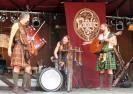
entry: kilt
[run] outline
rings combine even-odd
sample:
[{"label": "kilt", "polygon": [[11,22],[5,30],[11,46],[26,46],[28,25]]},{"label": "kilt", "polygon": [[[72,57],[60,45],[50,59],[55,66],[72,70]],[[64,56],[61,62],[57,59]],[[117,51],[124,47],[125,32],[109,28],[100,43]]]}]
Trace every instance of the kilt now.
[{"label": "kilt", "polygon": [[97,71],[100,71],[108,69],[116,69],[116,63],[115,54],[113,50],[114,49],[110,49],[106,47],[105,47],[104,51],[106,52],[100,53],[101,54],[105,54],[105,60],[99,60],[99,56],[100,56],[98,53],[97,57],[97,61],[96,66]]},{"label": "kilt", "polygon": [[11,65],[12,67],[15,66],[25,67],[26,65],[30,65],[25,62],[24,53],[24,46],[20,43],[15,43],[15,45],[13,49],[13,52],[11,58]]}]

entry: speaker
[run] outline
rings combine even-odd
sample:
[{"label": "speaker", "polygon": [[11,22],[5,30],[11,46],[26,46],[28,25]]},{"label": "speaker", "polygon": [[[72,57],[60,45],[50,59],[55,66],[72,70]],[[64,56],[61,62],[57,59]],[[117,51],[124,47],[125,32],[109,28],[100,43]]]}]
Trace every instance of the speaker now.
[{"label": "speaker", "polygon": [[0,59],[0,74],[4,73],[6,70],[7,69],[6,64],[6,60],[4,59]]},{"label": "speaker", "polygon": [[116,30],[120,31],[118,30],[124,30],[124,26],[122,21],[119,21],[116,25]]},{"label": "speaker", "polygon": [[34,17],[32,20],[32,25],[35,27],[39,27],[40,25],[40,19],[38,17]]},{"label": "speaker", "polygon": [[119,85],[119,87],[124,88],[129,88],[133,85],[128,81],[124,81],[126,82],[121,82]]}]

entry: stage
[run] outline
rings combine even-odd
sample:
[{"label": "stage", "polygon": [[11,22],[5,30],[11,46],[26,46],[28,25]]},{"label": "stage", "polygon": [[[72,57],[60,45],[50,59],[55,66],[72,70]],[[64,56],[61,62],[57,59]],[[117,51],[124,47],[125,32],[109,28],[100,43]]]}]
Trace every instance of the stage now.
[{"label": "stage", "polygon": [[[32,79],[31,81],[32,91],[27,93],[28,94],[68,94],[66,93],[71,94],[133,94],[133,84],[132,82],[132,87],[128,88],[113,87],[112,91],[110,91],[106,88],[105,88],[101,90],[97,90],[94,88],[73,88],[72,91],[69,92],[68,93],[66,89],[62,88],[61,87],[58,91],[52,92],[47,92],[42,89],[37,82],[37,79]],[[10,89],[7,84],[5,84],[1,79],[0,82],[0,94],[15,94],[11,91],[11,87]],[[19,83],[18,83],[21,88],[22,81],[21,77],[19,80]],[[20,92],[17,94],[25,94],[25,91],[24,93],[20,87]],[[12,83],[14,81],[10,78],[7,79]]]},{"label": "stage", "polygon": [[[15,61],[18,63],[23,60],[17,60],[17,54],[13,56],[12,52],[21,52],[20,59],[24,57],[26,62],[27,57],[30,57],[32,69],[27,71],[28,64],[20,71],[19,76],[18,86],[22,87],[22,81],[26,80],[31,77],[31,82],[27,81],[31,84],[32,91],[27,93],[28,94],[81,94],[133,94],[133,32],[133,28],[128,28],[133,26],[132,19],[133,21],[133,0],[55,0],[51,1],[45,0],[1,0],[0,7],[1,8],[0,13],[0,54],[0,94],[14,94],[9,87],[13,87],[15,82],[13,82],[13,78],[17,80],[18,76],[14,69],[13,63]],[[105,88],[101,90],[97,90],[91,87],[97,87],[102,80],[105,82],[103,86],[111,86],[111,84],[114,86],[119,85],[123,82],[127,82],[130,80],[132,83],[132,88],[127,88],[113,87],[113,91],[110,91]],[[27,18],[28,19],[23,25],[23,20],[21,16],[24,13],[29,14]],[[18,48],[26,48],[21,51],[19,50],[13,51],[17,44],[26,44],[27,45],[22,45]],[[106,74],[101,77],[106,79],[100,79],[99,71],[107,70]],[[111,36],[103,34],[102,31],[106,32],[107,31],[111,32]],[[63,44],[63,37],[67,35],[67,42]],[[103,51],[103,47],[107,45],[108,51]],[[22,31],[24,31],[26,39],[25,37],[23,41]],[[18,94],[25,94],[21,89]],[[100,27],[106,23],[104,30]],[[17,28],[14,28],[14,24],[18,23]],[[51,57],[55,57],[55,63],[52,59]],[[27,50],[32,53],[27,55]],[[27,78],[25,75],[23,80],[23,74],[27,74]],[[53,90],[56,92],[47,92],[48,91]],[[105,68],[105,63],[109,67]],[[121,34],[116,33],[120,30]],[[17,30],[15,34],[13,30]],[[32,71],[32,75],[28,74]],[[98,61],[103,62],[98,64]],[[111,69],[115,69],[117,70],[112,71]],[[117,34],[121,36],[116,37]],[[14,77],[12,73],[16,74],[16,77],[14,74]],[[107,75],[112,73],[114,75]],[[110,56],[107,56],[109,52]],[[12,57],[14,57],[14,61],[13,60]],[[55,49],[58,48],[58,51]],[[102,37],[98,35],[102,35]],[[25,39],[27,42],[25,43]],[[87,44],[84,42],[88,42]],[[21,22],[22,26],[20,24]]]},{"label": "stage", "polygon": [[[105,90],[107,89],[103,90],[98,90],[86,88],[74,89],[70,92],[64,91],[49,92],[47,92],[40,90],[32,89],[32,91],[28,93],[25,94],[68,94],[66,93],[71,94],[133,94],[133,87],[130,88],[113,88],[113,90],[111,91]],[[6,87],[0,87],[0,94],[15,94],[11,91]],[[21,91],[17,94],[23,94],[25,93]]]}]

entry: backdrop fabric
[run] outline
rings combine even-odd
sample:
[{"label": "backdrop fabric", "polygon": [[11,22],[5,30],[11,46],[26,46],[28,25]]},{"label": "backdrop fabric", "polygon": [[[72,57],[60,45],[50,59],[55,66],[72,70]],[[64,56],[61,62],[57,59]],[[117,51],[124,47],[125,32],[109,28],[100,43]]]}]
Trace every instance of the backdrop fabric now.
[{"label": "backdrop fabric", "polygon": [[[81,2],[75,3],[69,2],[65,2],[64,5],[65,8],[66,22],[68,35],[70,36],[70,40],[72,44],[73,47],[80,47],[82,51],[83,49],[82,58],[83,60],[82,61],[83,65],[81,66],[80,67],[80,71],[74,72],[74,75],[78,74],[78,78],[77,77],[73,77],[77,80],[73,80],[73,87],[75,87],[75,84],[78,79],[78,84],[81,87],[97,87],[98,85],[98,80],[99,82],[98,76],[99,78],[98,72],[96,70],[96,55],[91,53],[89,50],[89,45],[82,45],[83,41],[86,41],[84,40],[78,36],[74,30],[75,30],[74,27],[74,21],[75,17],[77,14],[77,12],[85,8],[92,10],[98,15],[100,21],[100,25],[101,23],[105,23],[106,21],[105,3],[93,3],[83,2],[79,3]],[[79,72],[81,73],[78,73]]]}]

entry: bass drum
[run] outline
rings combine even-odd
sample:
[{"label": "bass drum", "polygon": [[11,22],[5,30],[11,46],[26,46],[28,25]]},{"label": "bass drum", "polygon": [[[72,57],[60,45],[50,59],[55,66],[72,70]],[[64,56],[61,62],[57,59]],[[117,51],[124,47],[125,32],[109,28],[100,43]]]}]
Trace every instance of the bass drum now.
[{"label": "bass drum", "polygon": [[39,77],[39,83],[42,89],[46,91],[56,91],[61,88],[61,87],[63,83],[63,77],[61,73],[59,73],[61,72],[54,68],[46,68],[42,70]]}]

